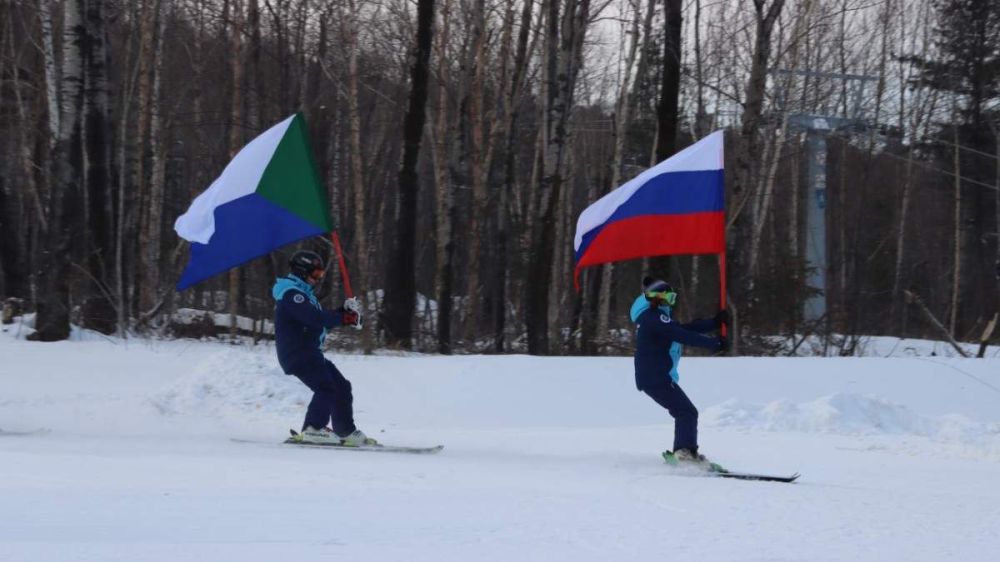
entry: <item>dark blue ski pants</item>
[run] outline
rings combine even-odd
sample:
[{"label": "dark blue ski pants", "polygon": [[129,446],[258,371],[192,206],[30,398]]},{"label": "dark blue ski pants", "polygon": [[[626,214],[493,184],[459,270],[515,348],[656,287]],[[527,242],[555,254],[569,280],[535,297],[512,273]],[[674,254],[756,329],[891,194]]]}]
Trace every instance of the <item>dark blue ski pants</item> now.
[{"label": "dark blue ski pants", "polygon": [[324,359],[322,364],[317,364],[315,368],[297,369],[293,374],[315,393],[308,407],[303,426],[311,426],[315,428],[324,428],[329,423],[335,433],[342,437],[356,431],[353,415],[353,397],[351,384],[330,361]]},{"label": "dark blue ski pants", "polygon": [[669,381],[664,383],[647,386],[641,389],[646,394],[652,398],[655,402],[667,410],[675,421],[674,441],[673,450],[676,451],[683,448],[687,448],[696,451],[698,446],[697,435],[698,411],[682,389],[675,382]]}]

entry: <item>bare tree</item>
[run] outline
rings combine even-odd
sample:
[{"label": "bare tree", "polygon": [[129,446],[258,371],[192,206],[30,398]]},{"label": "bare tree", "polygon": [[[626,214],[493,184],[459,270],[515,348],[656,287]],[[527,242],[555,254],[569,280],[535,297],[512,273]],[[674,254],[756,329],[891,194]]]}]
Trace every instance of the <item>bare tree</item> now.
[{"label": "bare tree", "polygon": [[[615,189],[621,183],[626,137],[626,128],[629,122],[633,99],[632,90],[634,68],[639,50],[639,46],[648,40],[656,3],[651,0],[646,3],[646,11],[642,14],[642,0],[629,0],[632,17],[628,34],[632,38],[627,46],[616,98],[614,117],[614,151],[611,163],[611,179],[608,189]],[[596,329],[599,338],[607,337],[609,323],[613,274],[613,264],[602,265]]]},{"label": "bare tree", "polygon": [[660,100],[657,112],[658,131],[656,146],[656,162],[663,161],[676,151],[679,106],[680,78],[682,43],[681,39],[682,21],[682,0],[664,0],[664,20],[665,28]]},{"label": "bare tree", "polygon": [[[910,208],[912,193],[915,148],[934,102],[933,98],[936,94],[927,90],[924,86],[922,76],[918,78],[916,86],[912,85],[912,65],[907,64],[904,57],[899,57],[900,63],[898,81],[900,90],[899,113],[899,125],[902,137],[907,144],[906,157],[899,209],[896,237],[896,252],[892,293],[900,331],[904,330],[904,299],[902,283],[904,274],[906,233],[909,222]],[[898,6],[899,51],[904,53],[908,52],[916,55],[921,59],[926,59],[930,43],[929,31],[930,25],[930,2],[924,3],[916,23],[919,28],[919,32],[907,26],[909,19],[905,3],[900,2]],[[907,91],[911,91],[912,102],[906,103]],[[919,53],[917,49],[919,39]]]},{"label": "bare tree", "polygon": [[[505,111],[504,116],[496,130],[497,137],[503,139],[503,149],[505,156],[503,163],[503,181],[497,207],[497,269],[499,276],[495,283],[494,300],[499,307],[494,326],[494,350],[502,353],[505,349],[506,315],[509,278],[508,271],[508,264],[517,260],[508,260],[508,240],[512,220],[510,209],[518,205],[510,203],[512,198],[516,199],[515,185],[515,142],[516,134],[514,124],[520,112],[520,100],[528,83],[527,76],[529,63],[537,41],[530,40],[532,15],[534,3],[526,1],[522,4],[520,16],[520,25],[506,89],[504,105]],[[513,20],[514,2],[510,1],[508,12],[509,19]],[[507,45],[508,39],[502,44]],[[502,56],[502,61],[507,60]]]},{"label": "bare tree", "polygon": [[138,67],[138,108],[132,184],[134,190],[138,195],[137,215],[139,236],[138,255],[141,266],[137,270],[139,280],[137,284],[139,310],[146,312],[154,309],[159,280],[159,246],[153,249],[151,237],[151,222],[157,221],[162,208],[162,192],[154,192],[151,187],[147,165],[155,99],[154,85],[155,81],[157,21],[161,0],[144,0],[140,9]]},{"label": "bare tree", "polygon": [[[140,254],[139,293],[140,319],[152,316],[163,301],[160,290],[163,214],[165,191],[165,167],[162,86],[163,60],[163,38],[166,27],[166,7],[170,0],[156,0],[153,13],[148,15],[152,28],[151,37],[142,39],[152,43],[144,54],[151,59],[146,63],[149,83],[144,85],[151,91],[140,93],[140,122],[148,127],[148,140],[141,142],[140,147],[148,144],[149,178],[143,177],[140,184],[146,187],[140,231]],[[140,152],[137,165],[141,174],[146,156]],[[147,111],[149,115],[143,115],[142,111]],[[147,105],[141,105],[144,99]]]},{"label": "bare tree", "polygon": [[[21,59],[15,45],[14,17],[7,17],[5,25],[0,30],[3,35],[0,46],[0,78],[9,70],[9,86],[13,95],[17,129],[10,149],[14,154],[12,171],[20,171],[21,185],[19,189],[15,178],[8,181],[0,180],[0,233],[3,237],[0,244],[8,261],[2,277],[10,283],[4,293],[26,298],[34,293],[35,285],[32,279],[35,265],[28,241],[37,232],[45,233],[48,229],[44,203],[44,192],[48,192],[46,176],[40,182],[34,171],[36,166],[45,165],[44,155],[36,159],[33,149],[40,135],[46,147],[51,147],[58,131],[45,130],[39,131],[32,125],[30,112],[24,91],[26,78],[21,70]],[[54,100],[50,92],[54,91],[55,85],[43,89],[50,94],[48,101]],[[51,18],[51,12],[40,14],[46,18]],[[42,23],[43,30],[47,25],[51,30],[51,23]],[[52,53],[46,51],[43,56],[50,57]],[[53,76],[45,74],[46,81]],[[47,105],[52,110],[52,102]]]},{"label": "bare tree", "polygon": [[956,328],[959,309],[960,291],[962,283],[962,244],[963,240],[962,209],[962,188],[961,145],[958,125],[958,96],[956,92],[953,96],[952,110],[953,128],[953,161],[954,171],[953,175],[954,183],[954,223],[952,287],[949,310],[948,331],[954,336]]},{"label": "bare tree", "polygon": [[[761,244],[765,225],[768,224],[775,184],[775,180],[783,146],[788,136],[788,111],[782,115],[780,127],[770,138],[770,150],[765,150],[765,154],[770,154],[770,159],[764,159],[767,166],[761,188],[755,193],[752,215],[754,219],[751,229],[751,239],[748,260],[748,272],[753,283],[758,271]],[[813,4],[811,0],[805,0],[800,6],[800,10],[796,15],[791,35],[791,44],[786,54],[789,68],[797,69],[802,35],[809,24]],[[785,83],[781,86],[785,92],[791,92],[794,86],[796,74],[788,72],[785,76]]]},{"label": "bare tree", "polygon": [[85,186],[87,243],[84,250],[91,283],[83,304],[82,324],[106,334],[113,333],[118,322],[111,283],[114,254],[114,224],[111,150],[111,122],[109,92],[109,59],[105,4],[104,0],[89,0],[86,5],[86,39],[83,49],[86,77],[83,113]]},{"label": "bare tree", "polygon": [[[243,30],[243,13],[242,0],[230,0],[232,4],[232,18],[229,38],[231,42],[231,78],[232,96],[230,112],[229,158],[234,157],[244,144],[243,118],[244,47]],[[241,286],[239,269],[233,268],[228,275],[228,294],[230,322],[230,338],[235,339],[237,332],[237,316],[239,307]]]},{"label": "bare tree", "polygon": [[52,183],[46,211],[48,228],[44,235],[44,244],[39,261],[41,273],[38,283],[36,330],[32,338],[41,341],[55,341],[67,339],[70,333],[70,286],[69,263],[74,250],[73,237],[77,224],[75,209],[79,207],[81,196],[83,130],[82,126],[85,74],[83,51],[87,40],[85,4],[78,0],[67,0],[64,6],[62,60],[60,83],[59,130],[51,155]]},{"label": "bare tree", "polygon": [[451,330],[453,282],[453,259],[455,243],[453,232],[454,199],[449,171],[451,145],[448,141],[453,131],[454,123],[450,118],[449,105],[450,58],[449,43],[451,38],[452,0],[445,0],[440,12],[441,30],[437,37],[436,48],[438,87],[435,119],[430,131],[433,140],[431,144],[436,191],[435,238],[435,294],[438,301],[437,324],[437,349],[439,353],[448,354],[452,352]]},{"label": "bare tree", "polygon": [[[361,134],[362,129],[359,96],[360,73],[359,62],[360,51],[359,40],[361,29],[361,4],[356,0],[349,0],[343,5],[347,11],[341,11],[340,16],[345,45],[347,61],[347,90],[345,94],[348,110],[348,128],[350,163],[351,192],[353,207],[353,241],[357,264],[355,271],[355,281],[358,287],[367,287],[369,281],[370,249],[367,217],[368,209],[363,169],[363,154]],[[372,342],[371,325],[364,327],[365,348],[369,348]]]},{"label": "bare tree", "polygon": [[772,0],[769,6],[765,0],[754,0],[756,30],[749,77],[746,84],[745,99],[740,133],[741,145],[737,153],[737,165],[734,189],[737,196],[741,196],[743,189],[756,183],[756,171],[758,167],[754,165],[759,151],[759,143],[758,139],[764,104],[764,97],[771,50],[771,39],[775,24],[783,8],[785,0]]},{"label": "bare tree", "polygon": [[52,17],[52,0],[39,0],[38,5],[39,19],[41,31],[45,77],[47,109],[50,142],[54,142],[60,127],[59,94],[58,88],[59,78],[57,71],[55,53],[53,44]]},{"label": "bare tree", "polygon": [[471,82],[468,92],[467,112],[470,129],[469,148],[470,177],[472,190],[472,202],[468,232],[467,255],[467,290],[469,314],[467,314],[464,332],[468,341],[474,342],[477,331],[476,321],[481,318],[477,312],[483,309],[480,302],[481,284],[480,278],[481,258],[483,251],[483,225],[486,213],[488,161],[489,149],[486,145],[484,106],[484,84],[487,62],[487,26],[485,0],[471,0],[470,27],[471,48],[468,53]]},{"label": "bare tree", "polygon": [[535,265],[528,270],[525,300],[527,308],[525,312],[529,354],[549,354],[549,294],[552,275],[556,222],[559,216],[557,211],[564,180],[569,140],[568,119],[571,111],[576,80],[583,62],[582,51],[584,38],[590,18],[590,0],[545,0],[543,7],[546,17],[541,125],[538,144],[536,192],[533,196],[529,258]]},{"label": "bare tree", "polygon": [[397,229],[394,251],[390,252],[386,272],[386,302],[385,325],[388,343],[408,348],[412,347],[412,318],[416,299],[415,276],[415,258],[416,220],[418,197],[417,159],[419,154],[426,112],[428,69],[431,51],[434,13],[434,0],[418,0],[418,19],[415,45],[410,75],[411,87],[403,132],[404,140],[403,158],[398,178],[399,190],[396,202]]}]

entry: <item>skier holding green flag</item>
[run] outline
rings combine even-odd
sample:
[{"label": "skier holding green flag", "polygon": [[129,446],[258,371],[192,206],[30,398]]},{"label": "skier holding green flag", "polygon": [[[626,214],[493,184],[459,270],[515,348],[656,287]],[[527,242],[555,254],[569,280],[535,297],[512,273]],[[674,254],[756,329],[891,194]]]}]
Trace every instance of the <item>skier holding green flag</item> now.
[{"label": "skier holding green flag", "polygon": [[314,288],[323,280],[325,268],[322,258],[314,252],[301,250],[293,255],[289,262],[290,273],[276,281],[271,293],[276,300],[275,315],[275,330],[276,346],[279,362],[285,373],[296,376],[315,393],[308,406],[301,432],[293,437],[294,442],[348,446],[353,447],[377,445],[377,441],[357,428],[353,418],[353,397],[351,384],[330,361],[323,356],[321,346],[329,328],[351,325],[359,328],[362,324],[359,302],[354,298],[348,298],[339,310],[324,310],[314,293]]},{"label": "skier holding green flag", "polygon": [[[181,237],[191,242],[189,263],[176,287],[181,290],[291,243],[333,231],[326,195],[313,157],[304,117],[296,113],[266,130],[240,150],[210,187],[195,199],[186,213],[176,220],[175,229]],[[279,362],[286,373],[295,375],[315,393],[307,411],[302,433],[296,436],[297,441],[356,446],[377,444],[354,426],[351,384],[330,361],[324,358],[320,348],[328,328],[348,325],[361,326],[360,303],[355,298],[348,298],[343,307],[334,311],[323,309],[313,291],[325,273],[323,261],[315,252],[300,251],[291,256],[289,275],[278,279],[272,291],[276,304],[275,332]],[[351,289],[341,260],[342,272],[349,297]],[[333,240],[339,253],[339,241],[334,232]]]}]

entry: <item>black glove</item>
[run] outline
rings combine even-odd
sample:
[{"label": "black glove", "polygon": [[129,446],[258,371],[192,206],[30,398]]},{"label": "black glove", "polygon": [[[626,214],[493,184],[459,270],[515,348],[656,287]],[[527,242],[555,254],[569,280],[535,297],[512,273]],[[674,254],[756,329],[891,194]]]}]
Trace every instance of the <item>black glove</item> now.
[{"label": "black glove", "polygon": [[730,314],[727,309],[723,309],[718,312],[714,317],[714,321],[717,328],[724,325],[728,326],[730,322]]},{"label": "black glove", "polygon": [[716,350],[715,350],[717,354],[723,354],[728,352],[730,348],[730,343],[727,337],[719,337],[716,346]]}]

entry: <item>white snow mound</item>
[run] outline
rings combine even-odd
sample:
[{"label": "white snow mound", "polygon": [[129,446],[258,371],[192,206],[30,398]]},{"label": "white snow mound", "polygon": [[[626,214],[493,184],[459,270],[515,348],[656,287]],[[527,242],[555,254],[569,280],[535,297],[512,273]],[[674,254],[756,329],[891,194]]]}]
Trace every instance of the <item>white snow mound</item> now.
[{"label": "white snow mound", "polygon": [[919,415],[905,406],[875,396],[850,393],[837,393],[799,404],[780,399],[761,406],[732,399],[706,409],[700,416],[701,423],[711,427],[757,430],[859,435],[893,434],[898,435],[915,435],[969,443],[993,440],[1000,451],[1000,424],[977,422],[963,415],[954,414],[934,418]]},{"label": "white snow mound", "polygon": [[179,376],[168,385],[151,397],[152,402],[163,413],[169,415],[183,415],[190,414],[213,417],[271,417],[275,415],[300,416],[311,397],[311,392],[298,380],[283,373],[271,355],[249,353],[240,348],[218,352],[211,355],[196,365],[190,373]]}]

